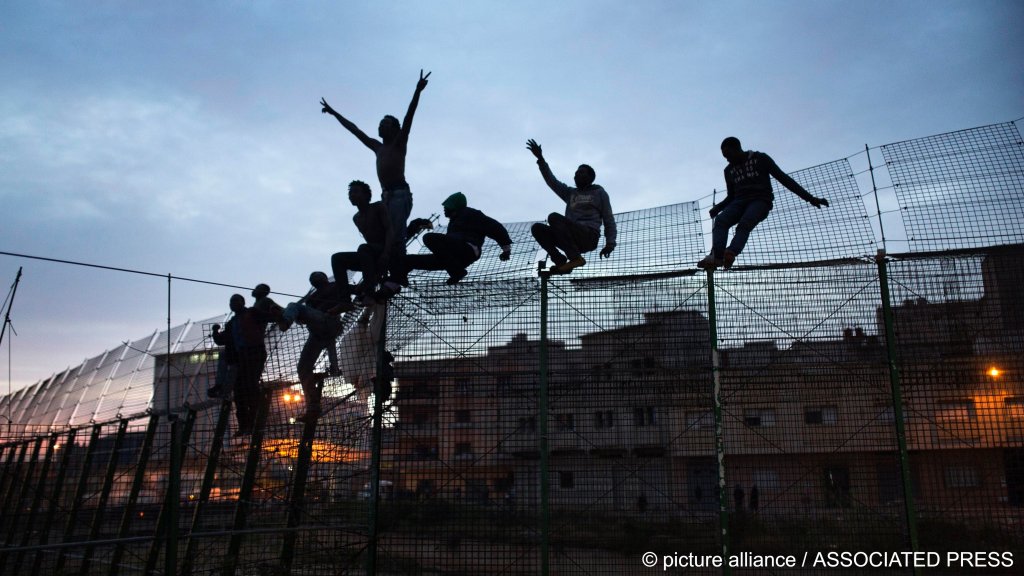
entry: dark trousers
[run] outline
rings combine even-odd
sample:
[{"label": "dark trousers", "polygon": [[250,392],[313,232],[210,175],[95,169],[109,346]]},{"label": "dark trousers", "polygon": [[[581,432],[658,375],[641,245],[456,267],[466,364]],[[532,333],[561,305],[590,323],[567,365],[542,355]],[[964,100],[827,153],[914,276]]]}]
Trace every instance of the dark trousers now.
[{"label": "dark trousers", "polygon": [[362,272],[363,276],[362,286],[364,291],[371,292],[378,282],[381,271],[377,269],[377,261],[383,253],[383,246],[374,244],[361,244],[356,252],[341,252],[333,254],[331,258],[332,271],[336,282],[342,291],[343,296],[350,299],[352,292],[347,273],[350,270]]},{"label": "dark trousers", "polygon": [[307,410],[315,411],[320,409],[320,402],[322,393],[321,384],[315,377],[314,371],[316,363],[323,351],[327,350],[329,358],[329,370],[331,374],[339,370],[335,342],[337,334],[332,332],[328,333],[323,333],[310,329],[309,335],[301,351],[297,366],[297,371],[307,405]]},{"label": "dark trousers", "polygon": [[429,233],[424,235],[422,240],[425,246],[430,250],[432,254],[410,255],[405,256],[406,269],[433,270],[446,270],[450,276],[460,276],[466,269],[470,265],[478,259],[476,252],[466,241],[442,234],[436,233]]},{"label": "dark trousers", "polygon": [[531,231],[534,237],[540,245],[548,254],[555,264],[562,264],[596,248],[600,235],[599,230],[574,223],[559,213],[551,213],[548,217],[547,224],[537,223],[532,226]]},{"label": "dark trousers", "polygon": [[267,350],[263,347],[239,348],[238,353],[239,358],[234,393],[234,398],[239,431],[243,433],[251,433],[255,423],[260,397],[260,381],[267,357]]}]

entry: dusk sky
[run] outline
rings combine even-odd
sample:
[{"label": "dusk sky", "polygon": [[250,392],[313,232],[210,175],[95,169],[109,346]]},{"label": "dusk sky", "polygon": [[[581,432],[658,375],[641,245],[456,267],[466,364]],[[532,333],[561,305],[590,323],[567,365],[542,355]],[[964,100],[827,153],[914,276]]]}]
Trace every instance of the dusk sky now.
[{"label": "dusk sky", "polygon": [[[569,182],[578,163],[591,163],[617,212],[703,199],[723,186],[720,141],[734,134],[749,148],[768,152],[788,172],[855,155],[872,146],[1021,118],[1024,113],[1024,3],[1019,0],[835,1],[453,1],[384,2],[2,2],[0,14],[0,251],[241,285],[267,282],[276,293],[303,294],[311,270],[329,270],[330,254],[359,244],[346,194],[348,181],[365,179],[379,196],[372,153],[319,108],[320,97],[373,136],[384,113],[403,118],[421,69],[432,72],[412,127],[407,164],[416,217],[440,212],[440,201],[457,190],[466,193],[469,204],[504,222],[539,220],[564,206],[544,185],[525,141],[535,137],[559,178]],[[0,289],[6,296],[20,266],[25,269],[10,316],[17,335],[6,332],[0,353],[0,395],[37,381],[167,325],[167,279],[0,255]],[[225,313],[232,288],[174,281],[170,293],[172,324]]]}]

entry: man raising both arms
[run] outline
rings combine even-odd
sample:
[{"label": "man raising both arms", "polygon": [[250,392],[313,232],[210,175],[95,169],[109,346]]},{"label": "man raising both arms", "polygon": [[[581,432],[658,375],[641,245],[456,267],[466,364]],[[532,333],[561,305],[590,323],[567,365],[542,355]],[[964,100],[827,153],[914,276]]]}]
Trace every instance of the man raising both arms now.
[{"label": "man raising both arms", "polygon": [[[386,115],[380,122],[378,129],[379,140],[369,137],[353,123],[334,110],[324,99],[321,100],[322,112],[333,116],[376,155],[376,168],[382,191],[382,200],[387,208],[395,239],[390,256],[390,265],[396,269],[403,269],[402,262],[405,253],[406,225],[412,206],[412,197],[410,188],[405,178],[405,164],[409,134],[420,95],[427,85],[430,72],[424,75],[421,69],[418,83],[402,124],[394,116]],[[408,284],[403,277],[395,279],[403,284]]]}]

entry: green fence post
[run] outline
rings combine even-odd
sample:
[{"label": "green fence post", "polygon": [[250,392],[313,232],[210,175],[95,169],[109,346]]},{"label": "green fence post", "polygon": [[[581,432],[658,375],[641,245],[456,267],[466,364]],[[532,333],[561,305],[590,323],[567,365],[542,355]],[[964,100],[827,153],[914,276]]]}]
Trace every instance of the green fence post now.
[{"label": "green fence post", "polygon": [[[179,505],[180,493],[176,490],[172,491],[172,486],[178,486],[178,482],[172,482],[169,477],[167,491],[165,495],[157,521],[155,530],[143,572],[148,575],[155,571],[157,562],[160,555],[160,544],[162,540],[176,537],[178,527],[171,525],[171,520],[177,518],[176,509]],[[197,412],[193,409],[189,409],[180,432],[176,432],[175,421],[171,421],[171,453],[175,445],[188,447]],[[167,548],[166,552],[170,552],[172,557],[165,557],[165,567],[171,567],[173,561],[176,565],[176,542],[175,545]],[[174,436],[179,436],[180,440],[176,443],[173,439]],[[176,574],[176,570],[172,569],[168,574]],[[169,458],[173,458],[173,454],[168,454]]]},{"label": "green fence post", "polygon": [[[880,293],[882,304],[889,375],[895,422],[905,505],[905,513],[911,550],[915,552],[919,551],[917,524],[908,451],[899,371],[896,355],[896,346],[890,295],[888,283],[886,254],[884,250],[879,250],[876,259],[879,275]],[[915,567],[915,574],[920,571]]]},{"label": "green fence post", "polygon": [[221,405],[202,483],[193,513],[180,572],[182,576],[191,575],[193,570],[196,541],[192,536],[198,529],[200,520],[209,498],[216,476],[216,472],[223,444],[223,439],[227,429],[231,408],[230,402],[224,401]]},{"label": "green fence post", "polygon": [[222,572],[223,576],[235,576],[238,561],[238,556],[245,536],[240,532],[247,527],[248,517],[262,451],[262,442],[271,400],[271,391],[263,391],[257,411],[256,418],[250,437],[250,444],[232,526],[232,532],[225,558]]},{"label": "green fence post", "polygon": [[290,574],[294,556],[294,550],[297,537],[296,529],[305,513],[305,489],[312,456],[317,420],[316,418],[308,418],[304,423],[302,434],[298,449],[288,510],[287,523],[288,531],[284,532],[280,563],[283,574]]},{"label": "green fence post", "polygon": [[91,543],[99,538],[100,533],[113,484],[119,459],[119,453],[122,447],[128,424],[128,420],[123,419],[119,423],[110,455],[106,472],[104,476],[98,502],[94,514],[88,537],[88,542],[86,546],[80,566],[80,573],[84,576],[89,575],[92,556],[96,547]]},{"label": "green fence post", "polygon": [[11,516],[9,507],[14,495],[18,490],[19,479],[25,462],[29,446],[31,443],[30,439],[19,443],[20,450],[16,450],[18,455],[16,461],[13,466],[13,470],[6,472],[8,481],[4,491],[3,502],[0,506],[0,517],[5,519]]},{"label": "green fence post", "polygon": [[540,325],[539,368],[539,440],[540,476],[540,522],[541,541],[540,560],[541,576],[548,576],[550,567],[550,517],[549,494],[550,488],[548,421],[548,286],[549,274],[541,272]]},{"label": "green fence post", "polygon": [[[15,535],[24,529],[19,524],[24,501],[28,496],[33,483],[32,478],[42,445],[46,437],[39,437],[34,441],[26,443],[26,448],[30,443],[32,446],[31,455],[24,467],[25,469],[20,489],[12,485],[9,495],[17,494],[11,503],[10,509],[5,505],[4,521],[8,524],[8,532],[3,545],[8,548],[13,542]],[[0,574],[3,570],[4,562],[0,561]],[[4,555],[5,560],[7,555]]]},{"label": "green fence post", "polygon": [[[77,518],[87,489],[91,465],[102,428],[102,424],[95,424],[92,428],[76,490],[74,494],[63,535],[63,543],[72,540],[77,523]],[[66,548],[61,548],[56,561],[55,573],[62,574],[66,558]]]},{"label": "green fence post", "polygon": [[[39,481],[34,494],[28,517],[22,531],[21,547],[27,546],[32,534],[38,512],[42,504],[50,468],[58,440],[58,436],[52,433],[49,437],[49,443],[39,476]],[[18,551],[12,569],[12,574],[19,574],[24,556],[24,551]],[[4,565],[0,564],[0,574]]]},{"label": "green fence post", "polygon": [[[366,572],[368,576],[377,576],[377,553],[379,492],[382,442],[382,416],[384,400],[380,391],[385,390],[386,361],[387,304],[380,306],[373,314],[384,314],[379,330],[377,352],[377,366],[374,390],[374,407],[372,417],[371,459],[370,472],[370,486],[368,518],[368,531]],[[386,389],[391,390],[389,381]]]},{"label": "green fence post", "polygon": [[[46,437],[40,437],[35,440],[31,455],[29,459],[22,484],[17,496],[13,502],[13,511],[4,514],[4,521],[9,524],[7,537],[4,542],[4,548],[12,546],[16,533],[27,533],[24,527],[19,524],[24,501],[28,496],[33,483],[32,478],[42,445]],[[0,574],[4,573],[6,564],[10,553],[0,551]],[[10,492],[14,493],[14,486]]]},{"label": "green fence post", "polygon": [[[63,509],[60,502],[70,461],[75,445],[76,429],[72,429],[68,432],[68,436],[64,446],[60,464],[55,477],[53,491],[49,499],[47,511],[41,531],[38,545],[45,546],[48,542],[50,533],[56,519],[57,512]],[[40,574],[45,551],[40,549],[36,554],[30,574]]]},{"label": "green fence post", "polygon": [[729,511],[728,513],[724,436],[724,427],[721,394],[721,370],[717,331],[717,315],[715,295],[714,272],[708,269],[707,276],[709,334],[712,356],[712,365],[713,389],[712,398],[715,423],[715,447],[718,467],[719,499],[719,518],[721,537],[721,555],[723,562],[723,574],[731,574],[728,562],[730,549]]},{"label": "green fence post", "polygon": [[[150,418],[137,461],[135,473],[128,497],[124,507],[120,524],[116,538],[121,539],[126,537],[134,517],[136,504],[143,484],[145,480],[145,474],[158,425],[159,418],[158,414],[153,414]],[[119,573],[121,561],[125,547],[125,543],[119,542],[115,545],[111,558],[109,576],[115,576]]]}]

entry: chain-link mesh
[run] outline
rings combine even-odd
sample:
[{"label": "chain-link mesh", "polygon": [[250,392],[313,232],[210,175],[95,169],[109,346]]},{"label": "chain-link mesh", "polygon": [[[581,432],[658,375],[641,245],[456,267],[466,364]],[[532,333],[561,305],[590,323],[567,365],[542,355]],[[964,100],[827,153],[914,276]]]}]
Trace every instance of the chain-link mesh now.
[{"label": "chain-link mesh", "polygon": [[[312,379],[301,383],[297,367],[311,340],[306,326],[268,327],[260,390],[254,396],[208,395],[223,359],[209,337],[214,319],[188,324],[119,347],[0,401],[6,421],[0,455],[0,574],[644,574],[648,572],[786,574],[790,569],[756,564],[792,557],[811,572],[831,572],[830,554],[936,552],[948,574],[965,571],[945,554],[970,550],[1019,560],[1024,509],[1024,387],[1022,380],[1024,252],[1015,222],[1021,213],[1019,136],[1010,124],[883,146],[915,251],[876,258],[866,210],[846,159],[792,174],[831,207],[817,211],[784,189],[733,270],[707,273],[692,266],[707,251],[697,202],[618,214],[619,244],[609,260],[590,252],[587,264],[565,276],[538,273],[539,253],[527,222],[507,225],[515,246],[508,262],[490,241],[463,281],[448,286],[445,272],[415,272],[409,286],[388,302],[345,314],[331,355],[317,354]],[[891,556],[875,573],[911,573],[905,556]],[[239,421],[240,402],[254,408],[256,424],[248,434]],[[716,557],[733,567],[707,568]]]}]

